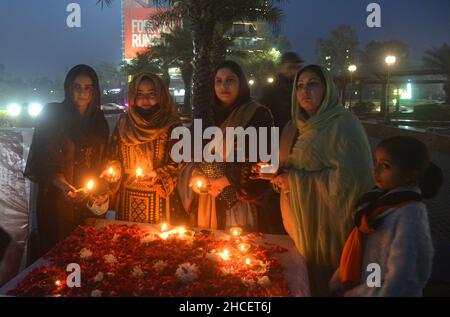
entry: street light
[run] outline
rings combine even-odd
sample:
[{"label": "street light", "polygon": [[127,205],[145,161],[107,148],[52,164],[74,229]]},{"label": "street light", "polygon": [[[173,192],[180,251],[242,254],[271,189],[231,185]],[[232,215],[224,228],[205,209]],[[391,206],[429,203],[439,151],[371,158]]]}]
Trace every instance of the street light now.
[{"label": "street light", "polygon": [[386,88],[385,99],[385,122],[388,123],[390,122],[389,109],[389,91],[391,71],[391,67],[396,63],[396,56],[392,55],[388,55],[385,59],[385,63],[386,63],[388,67],[387,74]]},{"label": "street light", "polygon": [[[353,64],[351,64],[350,66],[349,64],[348,70],[350,73],[350,81],[351,91],[353,91],[353,73],[357,70],[357,66]],[[352,106],[352,94],[350,94],[349,103],[349,109],[351,112]]]},{"label": "street light", "polygon": [[387,63],[389,67],[390,66],[396,63],[396,56],[390,55],[388,57],[387,55],[385,59],[386,65]]}]

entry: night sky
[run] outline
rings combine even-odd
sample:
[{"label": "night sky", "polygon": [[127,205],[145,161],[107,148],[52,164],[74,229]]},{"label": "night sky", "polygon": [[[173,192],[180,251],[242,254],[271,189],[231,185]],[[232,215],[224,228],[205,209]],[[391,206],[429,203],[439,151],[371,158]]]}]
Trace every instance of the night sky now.
[{"label": "night sky", "polygon": [[[84,63],[94,65],[104,61],[119,64],[121,59],[121,22],[120,1],[116,0],[112,6],[102,9],[92,0],[2,0],[0,6],[0,64],[5,64],[7,75],[30,77],[48,77],[63,76],[66,71],[75,64]],[[302,55],[307,62],[315,62],[315,45],[317,37],[327,37],[330,31],[341,24],[348,24],[356,30],[362,45],[374,40],[380,41],[394,39],[402,40],[410,45],[412,52],[412,61],[419,63],[424,50],[432,46],[439,46],[446,42],[450,43],[450,0],[381,0],[377,1],[355,0],[292,0],[282,6],[285,10],[285,19],[283,23],[281,33],[287,36],[293,45],[293,49]],[[366,6],[372,2],[380,3],[382,10],[382,27],[371,29],[366,26]],[[82,27],[70,29],[66,25],[67,12],[65,7],[72,2],[80,3],[82,12]]]}]

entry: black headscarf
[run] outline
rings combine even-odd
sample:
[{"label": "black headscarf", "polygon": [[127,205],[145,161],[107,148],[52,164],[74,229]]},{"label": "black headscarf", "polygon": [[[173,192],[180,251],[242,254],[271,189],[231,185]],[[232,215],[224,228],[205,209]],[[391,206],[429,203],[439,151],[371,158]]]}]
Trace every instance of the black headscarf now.
[{"label": "black headscarf", "polygon": [[[108,128],[102,112],[100,108],[101,98],[100,93],[100,89],[98,77],[94,69],[86,65],[77,65],[70,70],[67,75],[64,84],[65,97],[59,114],[72,140],[84,143],[91,143],[94,139],[94,142],[100,142],[108,139]],[[73,102],[73,83],[78,76],[86,76],[91,78],[94,87],[92,99],[85,114],[81,115]]]},{"label": "black headscarf", "polygon": [[[103,113],[100,108],[100,90],[98,77],[94,69],[86,65],[77,65],[70,70],[67,75],[64,84],[65,97],[63,103],[50,103],[45,106],[36,121],[36,126],[24,174],[28,178],[36,182],[39,182],[48,178],[52,171],[50,149],[55,148],[66,137],[76,144],[83,147],[88,146],[97,146],[108,141],[109,131],[107,123]],[[91,78],[94,86],[92,99],[85,114],[81,115],[78,110],[73,101],[73,83],[78,76],[87,76]]]},{"label": "black headscarf", "polygon": [[[247,79],[240,65],[233,61],[227,60],[217,65],[212,74],[211,84],[212,90],[212,112],[213,120],[216,125],[221,125],[231,113],[234,110],[238,107],[251,101],[250,90]],[[239,89],[239,95],[234,104],[224,107],[220,101],[217,97],[215,93],[215,77],[218,71],[224,68],[226,68],[232,71],[239,79],[240,84]]]}]

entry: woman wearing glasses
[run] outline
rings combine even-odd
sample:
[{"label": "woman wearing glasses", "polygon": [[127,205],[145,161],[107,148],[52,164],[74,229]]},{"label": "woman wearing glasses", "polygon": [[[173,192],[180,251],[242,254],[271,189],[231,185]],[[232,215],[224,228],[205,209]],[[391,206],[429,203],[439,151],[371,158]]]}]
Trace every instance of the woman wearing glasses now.
[{"label": "woman wearing glasses", "polygon": [[329,72],[316,65],[311,65],[302,69],[296,76],[292,99],[292,120],[283,130],[280,153],[280,164],[284,165],[285,170],[271,181],[281,194],[280,203],[285,229],[293,240],[300,254],[304,256],[307,262],[312,295],[318,296],[327,295],[328,282],[332,274],[339,264],[340,254],[352,224],[352,216],[358,197],[373,186],[371,150],[364,130],[358,119],[341,105],[336,87]]},{"label": "woman wearing glasses", "polygon": [[35,258],[45,253],[59,241],[68,236],[76,226],[84,224],[84,220],[89,217],[95,216],[88,208],[88,193],[81,189],[85,187],[88,180],[97,177],[101,171],[108,141],[109,129],[103,113],[100,109],[100,89],[97,75],[93,69],[86,65],[77,65],[69,71],[64,82],[65,98],[62,103],[53,103],[46,105],[39,117],[36,126],[24,175],[38,184],[38,192],[36,206],[38,233],[31,237],[37,237],[36,241],[31,241],[31,257]]},{"label": "woman wearing glasses", "polygon": [[164,222],[176,224],[185,222],[186,216],[179,202],[178,193],[174,191],[177,181],[177,164],[172,160],[170,155],[172,146],[176,142],[170,139],[172,130],[182,124],[175,105],[164,82],[157,75],[150,73],[143,73],[135,76],[129,86],[128,97],[129,107],[127,113],[122,115],[114,132],[109,147],[108,162],[102,176],[112,184],[114,196],[110,206],[118,212],[118,220],[147,223],[157,223]]}]

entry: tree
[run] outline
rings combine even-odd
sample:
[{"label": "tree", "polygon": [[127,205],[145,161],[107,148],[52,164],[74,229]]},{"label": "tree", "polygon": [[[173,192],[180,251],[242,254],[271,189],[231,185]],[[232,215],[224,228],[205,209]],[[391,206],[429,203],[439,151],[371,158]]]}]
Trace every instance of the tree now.
[{"label": "tree", "polygon": [[103,89],[107,89],[121,87],[126,83],[126,79],[124,75],[120,70],[120,66],[117,66],[111,63],[106,62],[102,62],[96,65],[95,64],[95,69],[98,75],[100,84]]},{"label": "tree", "polygon": [[191,107],[192,85],[193,67],[192,63],[193,57],[193,47],[192,43],[191,30],[189,25],[186,22],[183,27],[178,27],[174,29],[172,33],[164,34],[162,37],[162,44],[152,48],[152,56],[161,59],[166,60],[170,67],[179,67],[181,71],[181,74],[185,89],[184,104],[184,108],[190,112]]},{"label": "tree", "polygon": [[292,50],[292,46],[289,40],[284,36],[281,36],[281,35],[277,37],[275,41],[275,45],[281,53],[285,53]]},{"label": "tree", "polygon": [[138,53],[135,59],[131,60],[130,63],[122,63],[122,71],[127,75],[135,75],[142,72],[149,72],[160,73],[160,69],[158,63],[154,61],[148,53]]},{"label": "tree", "polygon": [[114,0],[97,0],[96,3],[96,4],[100,4],[102,9],[105,7],[103,6],[109,6],[107,7],[111,6],[111,5]]},{"label": "tree", "polygon": [[398,40],[391,40],[382,42],[373,41],[367,44],[365,48],[361,53],[361,65],[360,72],[369,75],[375,72],[386,71],[388,66],[385,62],[385,57],[388,55],[396,55],[396,60],[395,69],[398,70],[408,68],[410,64],[410,49],[408,45]]},{"label": "tree", "polygon": [[[170,10],[174,17],[181,17],[189,21],[192,28],[192,37],[194,57],[193,60],[193,96],[192,100],[194,107],[196,117],[204,117],[210,105],[211,95],[210,79],[212,66],[211,61],[214,38],[220,24],[225,25],[237,20],[246,20],[250,21],[263,20],[269,22],[274,28],[278,28],[281,18],[281,10],[275,5],[285,1],[281,0],[223,0],[219,1],[201,0],[155,0],[154,2],[161,5],[170,5],[172,9]],[[97,0],[97,3],[106,4],[110,4],[113,0]]]},{"label": "tree", "polygon": [[318,38],[316,46],[316,50],[320,60],[319,63],[323,65],[336,75],[340,75],[345,74],[349,65],[356,63],[358,52],[358,45],[359,43],[356,31],[347,25],[342,25],[331,31],[330,35],[327,39]]},{"label": "tree", "polygon": [[434,47],[426,51],[424,57],[423,55],[423,60],[426,66],[432,68],[447,71],[447,80],[444,85],[444,89],[446,96],[446,104],[450,105],[450,46],[445,42],[441,47]]},{"label": "tree", "polygon": [[237,52],[233,52],[235,56],[231,58],[233,59],[242,65],[248,77],[255,80],[255,85],[252,90],[255,95],[258,95],[260,89],[262,89],[267,83],[267,79],[274,76],[276,74],[281,55],[281,50],[279,46],[280,44],[285,51],[291,45],[286,39],[279,36],[274,38],[273,34],[268,30],[257,35],[263,40],[257,41],[254,45],[248,46],[248,50],[238,50]]}]

